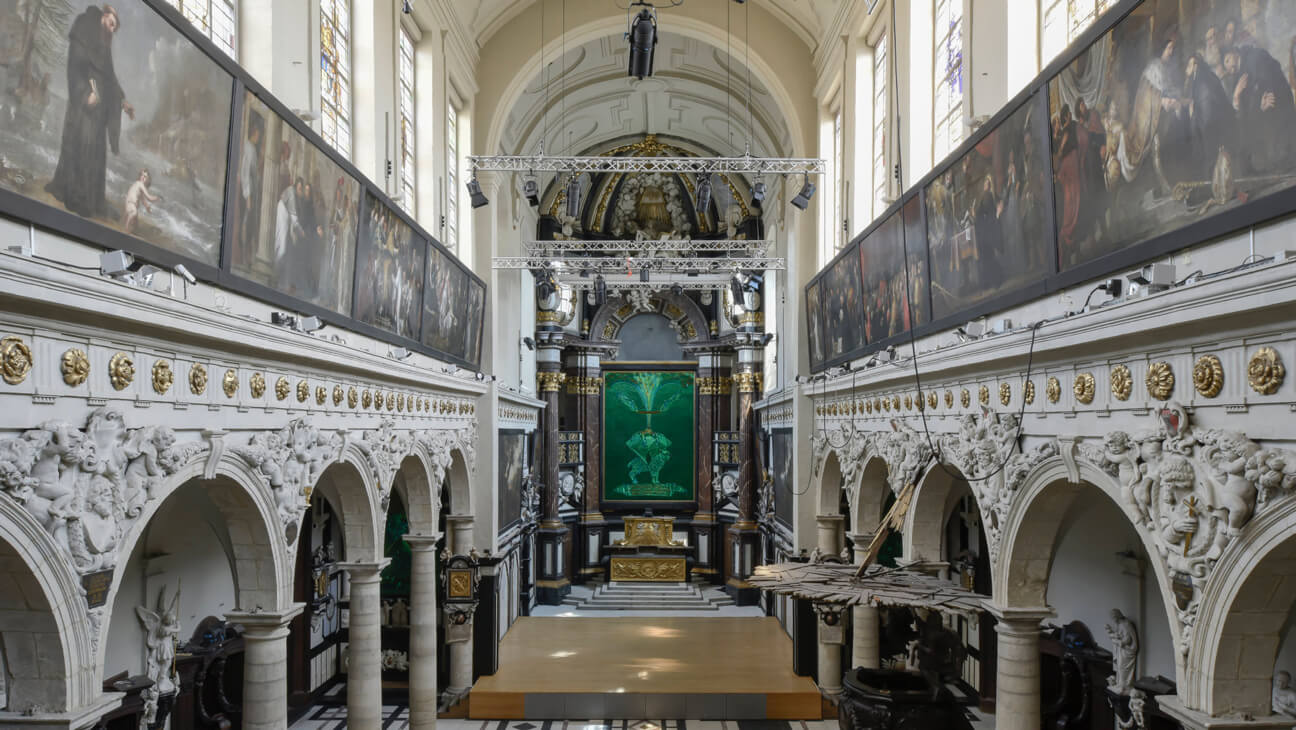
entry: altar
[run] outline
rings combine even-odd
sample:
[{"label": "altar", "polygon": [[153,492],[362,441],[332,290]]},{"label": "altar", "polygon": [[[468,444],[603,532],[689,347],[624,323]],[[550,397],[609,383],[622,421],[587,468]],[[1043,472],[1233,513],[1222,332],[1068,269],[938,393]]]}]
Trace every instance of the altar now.
[{"label": "altar", "polygon": [[608,547],[608,580],[627,582],[687,582],[692,560],[692,548],[673,536],[673,517],[642,516],[638,517],[624,517],[625,537]]}]

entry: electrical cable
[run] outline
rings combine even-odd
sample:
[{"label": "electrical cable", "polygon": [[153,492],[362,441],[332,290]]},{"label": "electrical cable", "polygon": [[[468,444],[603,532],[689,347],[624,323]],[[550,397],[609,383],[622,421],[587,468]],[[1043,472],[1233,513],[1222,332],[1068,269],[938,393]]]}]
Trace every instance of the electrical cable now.
[{"label": "electrical cable", "polygon": [[49,258],[43,257],[32,253],[31,258],[42,261],[77,270],[92,271],[101,271],[101,267],[97,266],[84,266],[72,264]]}]

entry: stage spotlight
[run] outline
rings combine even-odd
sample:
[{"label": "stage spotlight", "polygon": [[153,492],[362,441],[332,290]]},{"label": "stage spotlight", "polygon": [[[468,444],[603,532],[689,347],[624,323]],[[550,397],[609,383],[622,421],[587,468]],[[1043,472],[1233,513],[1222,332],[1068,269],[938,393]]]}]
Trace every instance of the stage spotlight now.
[{"label": "stage spotlight", "polygon": [[627,34],[630,44],[628,75],[640,79],[652,76],[655,47],[657,43],[657,26],[655,17],[650,9],[644,9],[634,19]]},{"label": "stage spotlight", "polygon": [[533,338],[524,335],[521,339],[521,343],[525,346],[527,350],[534,351],[536,344]]},{"label": "stage spotlight", "polygon": [[538,208],[540,204],[539,193],[539,188],[536,179],[532,177],[528,177],[524,183],[523,189],[524,195],[531,207]]},{"label": "stage spotlight", "polygon": [[298,327],[301,331],[310,333],[322,329],[325,325],[318,316],[311,315],[300,318],[298,321]]},{"label": "stage spotlight", "polygon": [[763,207],[763,202],[766,196],[766,184],[762,181],[758,181],[753,185],[752,192],[752,206],[758,208]]},{"label": "stage spotlight", "polygon": [[699,176],[696,203],[696,209],[699,214],[705,213],[710,203],[712,190],[711,187],[711,177],[710,173],[704,173]]},{"label": "stage spotlight", "polygon": [[673,295],[677,297],[682,296],[684,291],[682,285],[677,282],[671,285],[670,290]]},{"label": "stage spotlight", "polygon": [[489,201],[482,191],[479,183],[475,176],[468,181],[467,186],[470,196],[471,207],[475,209],[483,207],[489,203]]},{"label": "stage spotlight", "polygon": [[650,283],[650,267],[646,265],[641,269],[640,276],[640,281],[643,283]]},{"label": "stage spotlight", "polygon": [[803,186],[791,202],[791,204],[801,210],[805,210],[814,194],[816,189],[815,185],[810,180],[807,173]]},{"label": "stage spotlight", "polygon": [[575,219],[579,217],[580,213],[580,208],[581,188],[579,176],[573,176],[568,184],[566,192],[566,210],[568,217]]},{"label": "stage spotlight", "polygon": [[607,302],[607,288],[605,278],[600,274],[595,277],[594,285],[595,303],[595,307],[601,307]]},{"label": "stage spotlight", "polygon": [[407,15],[413,14],[413,6],[411,0],[403,0],[402,7],[402,12]]},{"label": "stage spotlight", "polygon": [[734,272],[730,280],[731,295],[735,304],[741,304],[743,301],[745,279],[742,274],[738,272]]}]

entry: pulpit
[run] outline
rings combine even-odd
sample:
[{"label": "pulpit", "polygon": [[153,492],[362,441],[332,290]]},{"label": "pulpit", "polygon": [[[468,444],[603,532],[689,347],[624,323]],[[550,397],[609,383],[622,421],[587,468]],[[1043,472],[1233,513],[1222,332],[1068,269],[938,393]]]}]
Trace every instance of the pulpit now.
[{"label": "pulpit", "polygon": [[625,537],[608,547],[608,580],[630,582],[686,582],[692,563],[692,548],[682,541],[674,539],[673,530],[674,517],[624,517]]}]

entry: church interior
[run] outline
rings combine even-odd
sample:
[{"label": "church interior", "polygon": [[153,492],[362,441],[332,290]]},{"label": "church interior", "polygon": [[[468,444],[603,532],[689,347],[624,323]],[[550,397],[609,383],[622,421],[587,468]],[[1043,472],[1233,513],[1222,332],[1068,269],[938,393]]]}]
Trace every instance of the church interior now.
[{"label": "church interior", "polygon": [[1296,2],[1276,0],[0,0],[0,727],[81,730],[432,730],[1274,730],[1296,725],[1296,373],[1296,113]]}]

